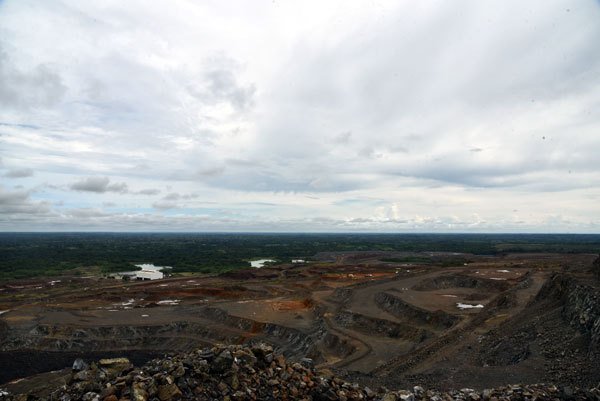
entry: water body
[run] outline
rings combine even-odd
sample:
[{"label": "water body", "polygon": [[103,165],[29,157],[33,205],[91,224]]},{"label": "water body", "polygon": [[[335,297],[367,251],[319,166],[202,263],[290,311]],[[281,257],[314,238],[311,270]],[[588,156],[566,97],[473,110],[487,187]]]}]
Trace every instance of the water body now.
[{"label": "water body", "polygon": [[140,268],[142,270],[127,272],[121,272],[117,274],[129,276],[133,278],[144,280],[153,280],[160,279],[164,278],[164,273],[160,270],[169,269],[173,268],[169,266],[156,266],[153,264],[140,264],[135,266]]},{"label": "water body", "polygon": [[275,260],[269,259],[259,259],[261,260],[250,261],[251,267],[255,268],[259,268],[263,267],[266,263],[271,262],[275,262]]}]

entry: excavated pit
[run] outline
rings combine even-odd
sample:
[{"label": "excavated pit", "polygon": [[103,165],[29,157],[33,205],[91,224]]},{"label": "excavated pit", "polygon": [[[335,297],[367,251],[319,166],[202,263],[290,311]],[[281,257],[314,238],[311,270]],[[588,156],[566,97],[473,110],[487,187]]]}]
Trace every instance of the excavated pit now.
[{"label": "excavated pit", "polygon": [[434,311],[433,312],[414,306],[398,297],[386,292],[380,292],[375,295],[375,303],[382,309],[390,313],[399,319],[408,322],[421,326],[425,326],[433,330],[443,330],[451,327],[460,320],[460,317],[449,314],[440,310]]},{"label": "excavated pit", "polygon": [[412,326],[408,324],[394,322],[384,319],[375,318],[347,311],[343,311],[336,314],[334,320],[341,327],[348,328],[368,335],[389,337],[395,339],[401,339],[419,343],[434,335],[430,331]]},{"label": "excavated pit", "polygon": [[438,277],[426,279],[422,281],[417,285],[413,287],[414,290],[421,291],[429,291],[441,289],[456,288],[466,288],[497,291],[505,291],[512,286],[506,281],[481,278],[460,274],[456,274],[454,275],[446,275]]},{"label": "excavated pit", "polygon": [[[567,383],[586,383],[599,378],[598,347],[600,332],[597,267],[590,255],[586,270],[568,271],[569,255],[469,257],[469,266],[443,267],[436,265],[382,262],[386,252],[322,255],[328,262],[232,272],[217,276],[175,278],[143,283],[74,278],[40,288],[40,280],[13,285],[0,295],[0,362],[4,367],[0,382],[71,365],[73,359],[124,355],[137,362],[167,352],[185,351],[214,343],[235,344],[267,342],[293,361],[308,356],[320,366],[375,386],[413,384],[415,380],[437,386],[468,385],[473,387],[500,384],[495,380],[519,373],[528,382],[549,380]],[[481,307],[463,310],[456,306],[462,302]],[[577,379],[576,369],[587,369],[583,379]],[[581,266],[583,256],[573,256]],[[563,356],[559,346],[567,348]]]}]

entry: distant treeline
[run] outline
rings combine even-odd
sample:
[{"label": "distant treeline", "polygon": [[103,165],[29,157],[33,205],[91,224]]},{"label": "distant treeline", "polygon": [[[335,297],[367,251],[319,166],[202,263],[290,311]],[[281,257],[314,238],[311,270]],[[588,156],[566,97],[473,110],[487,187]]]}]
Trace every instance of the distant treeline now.
[{"label": "distant treeline", "polygon": [[282,261],[289,261],[293,258],[309,259],[319,252],[362,251],[455,252],[479,254],[493,254],[519,252],[600,253],[600,235],[542,234],[276,234],[231,234],[135,233],[0,233],[0,279],[19,278],[41,275],[53,275],[75,268],[92,266],[99,267],[105,272],[130,270],[133,264],[144,263],[173,266],[175,272],[192,272],[215,273],[249,266],[248,259],[267,257]]}]

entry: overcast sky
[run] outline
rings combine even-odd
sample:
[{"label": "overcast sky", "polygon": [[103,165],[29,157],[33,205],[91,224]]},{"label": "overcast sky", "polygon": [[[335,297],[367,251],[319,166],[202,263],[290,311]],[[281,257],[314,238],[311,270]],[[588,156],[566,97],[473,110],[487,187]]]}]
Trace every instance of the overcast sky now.
[{"label": "overcast sky", "polygon": [[345,1],[172,1],[0,0],[0,230],[5,231],[326,231],[451,232],[600,232],[600,1]]}]

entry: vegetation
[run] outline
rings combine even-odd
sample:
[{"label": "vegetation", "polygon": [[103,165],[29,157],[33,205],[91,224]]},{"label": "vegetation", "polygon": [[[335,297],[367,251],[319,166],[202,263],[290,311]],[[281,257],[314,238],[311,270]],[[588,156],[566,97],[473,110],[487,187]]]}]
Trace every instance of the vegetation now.
[{"label": "vegetation", "polygon": [[[265,257],[288,262],[293,258],[310,259],[319,252],[364,251],[453,252],[483,254],[522,252],[595,253],[600,252],[600,235],[462,234],[198,234],[169,233],[165,234],[137,233],[0,233],[0,279],[21,278],[42,275],[57,275],[76,268],[91,267],[105,272],[133,270],[133,264],[144,263],[173,266],[173,273],[190,272],[217,273],[249,266],[248,260]],[[430,261],[430,258],[413,257],[400,262]],[[456,264],[464,263],[464,259],[457,257]]]}]

